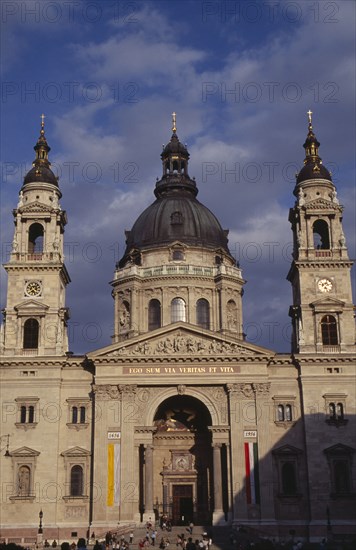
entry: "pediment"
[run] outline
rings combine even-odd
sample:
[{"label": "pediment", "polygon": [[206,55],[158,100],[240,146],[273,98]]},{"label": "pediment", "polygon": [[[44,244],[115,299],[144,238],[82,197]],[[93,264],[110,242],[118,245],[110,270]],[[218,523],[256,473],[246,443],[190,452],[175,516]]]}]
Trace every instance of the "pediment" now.
[{"label": "pediment", "polygon": [[50,206],[45,204],[38,201],[36,201],[26,205],[22,206],[18,208],[18,212],[22,213],[48,213],[48,214],[54,209]]},{"label": "pediment", "polygon": [[321,309],[331,309],[335,310],[335,308],[342,308],[345,306],[345,302],[341,300],[331,297],[324,297],[310,303],[310,306],[316,309],[320,308]]},{"label": "pediment", "polygon": [[65,457],[86,457],[90,455],[90,451],[87,450],[78,446],[74,447],[62,452],[61,455]]},{"label": "pediment", "polygon": [[30,457],[39,456],[40,452],[25,446],[22,447],[17,449],[11,452],[11,456],[14,457]]},{"label": "pediment", "polygon": [[95,351],[88,354],[88,358],[92,360],[103,357],[118,357],[139,356],[150,357],[161,356],[166,357],[174,355],[179,356],[193,356],[200,357],[223,356],[240,357],[244,356],[252,358],[257,356],[268,357],[275,355],[273,351],[248,343],[234,339],[228,336],[215,333],[187,323],[174,323],[145,334]]},{"label": "pediment", "polygon": [[349,455],[355,453],[355,449],[346,445],[342,444],[336,444],[334,445],[329,447],[325,449],[324,450],[323,452],[328,455],[338,455],[336,456],[344,455],[342,456]]},{"label": "pediment", "polygon": [[305,204],[305,208],[308,210],[326,210],[324,209],[333,210],[341,210],[342,208],[339,204],[338,202],[333,202],[332,200],[328,200],[324,198],[320,198],[313,200]]},{"label": "pediment", "polygon": [[302,450],[293,446],[287,444],[282,446],[275,449],[271,452],[275,455],[282,456],[293,456],[297,455],[302,454]]},{"label": "pediment", "polygon": [[34,311],[38,312],[39,310],[44,312],[48,310],[48,306],[37,300],[29,299],[28,299],[15,306],[14,307],[15,310],[19,312],[26,313],[31,313]]}]

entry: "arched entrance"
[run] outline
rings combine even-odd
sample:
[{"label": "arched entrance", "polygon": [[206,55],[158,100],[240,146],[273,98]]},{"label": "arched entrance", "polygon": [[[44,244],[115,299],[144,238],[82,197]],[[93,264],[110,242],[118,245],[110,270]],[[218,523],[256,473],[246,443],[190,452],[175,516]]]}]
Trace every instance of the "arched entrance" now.
[{"label": "arched entrance", "polygon": [[164,400],[158,408],[154,416],[154,427],[152,456],[153,466],[153,508],[157,518],[168,517],[174,526],[188,524],[192,521],[199,525],[210,523],[214,506],[213,487],[212,440],[209,428],[212,424],[211,416],[206,406],[200,401],[192,396],[182,395],[177,395]]}]

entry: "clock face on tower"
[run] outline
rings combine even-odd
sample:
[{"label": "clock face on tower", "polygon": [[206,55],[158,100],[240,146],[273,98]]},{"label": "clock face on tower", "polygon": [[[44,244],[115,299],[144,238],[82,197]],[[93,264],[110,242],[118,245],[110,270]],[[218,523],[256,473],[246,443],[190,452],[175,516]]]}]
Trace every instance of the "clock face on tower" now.
[{"label": "clock face on tower", "polygon": [[333,287],[333,285],[332,281],[326,278],[322,278],[324,279],[320,279],[317,284],[318,286],[319,291],[324,292],[322,293],[327,293],[331,291]]},{"label": "clock face on tower", "polygon": [[31,297],[38,296],[40,295],[42,290],[42,286],[40,282],[38,281],[28,281],[25,286],[25,293],[26,295]]}]

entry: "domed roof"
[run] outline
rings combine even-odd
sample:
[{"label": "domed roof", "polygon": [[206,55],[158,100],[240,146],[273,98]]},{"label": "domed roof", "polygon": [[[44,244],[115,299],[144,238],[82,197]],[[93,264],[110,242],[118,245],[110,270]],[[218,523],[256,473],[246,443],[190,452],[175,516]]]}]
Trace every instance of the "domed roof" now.
[{"label": "domed roof", "polygon": [[54,185],[58,187],[58,182],[57,178],[50,168],[43,166],[40,167],[34,166],[26,175],[24,178],[24,184],[40,182],[49,183]]},{"label": "domed roof", "polygon": [[332,182],[331,174],[324,165],[320,163],[316,164],[313,162],[307,162],[303,168],[298,173],[296,182],[297,184],[303,181],[314,179],[319,179],[319,178],[328,180]]},{"label": "domed roof", "polygon": [[134,224],[131,231],[127,232],[127,246],[125,255],[132,249],[144,249],[166,245],[177,240],[185,244],[213,248],[223,248],[228,252],[227,241],[227,232],[223,230],[218,220],[212,212],[188,192],[168,194],[159,198],[147,208],[138,218]]},{"label": "domed roof", "polygon": [[188,164],[189,154],[187,148],[180,143],[174,127],[172,138],[161,154],[163,169],[162,178],[156,182],[155,190],[156,200],[138,217],[131,230],[126,232],[126,249],[123,257],[119,263],[119,267],[123,267],[136,251],[167,246],[176,241],[192,246],[197,246],[212,249],[222,249],[230,255],[228,247],[227,231],[223,229],[214,214],[196,199],[198,191],[195,181],[188,176]]}]

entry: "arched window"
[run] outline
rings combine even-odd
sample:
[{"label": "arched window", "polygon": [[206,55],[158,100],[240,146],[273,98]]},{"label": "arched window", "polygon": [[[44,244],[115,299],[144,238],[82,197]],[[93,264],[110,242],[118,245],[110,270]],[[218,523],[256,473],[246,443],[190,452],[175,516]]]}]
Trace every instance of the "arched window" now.
[{"label": "arched window", "polygon": [[334,476],[334,484],[336,493],[345,493],[349,492],[350,488],[349,477],[349,463],[345,460],[336,460],[333,462]]},{"label": "arched window", "polygon": [[76,465],[71,468],[70,481],[70,495],[73,496],[82,496],[83,494],[83,469],[80,465]]},{"label": "arched window", "polygon": [[287,404],[285,407],[285,417],[286,421],[291,421],[292,419],[292,408],[290,404]]},{"label": "arched window", "polygon": [[329,230],[327,222],[324,220],[318,220],[313,223],[313,227],[314,249],[330,249]]},{"label": "arched window", "polygon": [[20,411],[20,422],[22,423],[26,423],[26,415],[27,409],[25,405],[22,405]]},{"label": "arched window", "polygon": [[285,419],[284,406],[281,404],[279,404],[277,410],[277,417],[278,421],[284,421]]},{"label": "arched window", "polygon": [[295,469],[295,464],[292,462],[285,462],[282,466],[281,472],[282,482],[282,490],[283,494],[288,495],[294,495],[297,493],[297,489]]},{"label": "arched window", "polygon": [[29,406],[29,410],[28,423],[34,423],[34,407],[35,406],[31,405]]},{"label": "arched window", "polygon": [[337,418],[342,419],[344,418],[344,407],[342,403],[337,403],[336,414],[337,414]]},{"label": "arched window", "polygon": [[335,403],[329,403],[329,411],[330,419],[335,419],[336,417],[336,410]]},{"label": "arched window", "polygon": [[161,306],[160,301],[156,299],[152,299],[149,303],[148,312],[148,330],[154,330],[161,327]]},{"label": "arched window", "polygon": [[323,345],[338,345],[337,325],[335,317],[331,315],[325,315],[321,320],[321,325],[322,341]]},{"label": "arched window", "polygon": [[42,225],[38,223],[35,223],[30,226],[29,231],[28,254],[41,254],[43,251],[44,229]]},{"label": "arched window", "polygon": [[174,298],[171,303],[171,322],[174,323],[180,321],[186,321],[186,306],[185,301],[181,298]]},{"label": "arched window", "polygon": [[202,298],[197,301],[196,306],[196,313],[197,325],[205,329],[209,329],[210,327],[210,313],[209,302],[205,299]]},{"label": "arched window", "polygon": [[24,325],[24,329],[23,348],[26,349],[38,349],[39,333],[39,324],[36,319],[30,318],[25,321]]},{"label": "arched window", "polygon": [[30,496],[31,482],[31,471],[29,466],[23,465],[19,467],[18,474],[18,491],[17,489],[18,496]]},{"label": "arched window", "polygon": [[86,420],[86,410],[85,406],[81,406],[80,409],[80,423],[84,424]]},{"label": "arched window", "polygon": [[77,406],[73,406],[72,409],[72,423],[74,424],[78,422],[78,408]]}]

